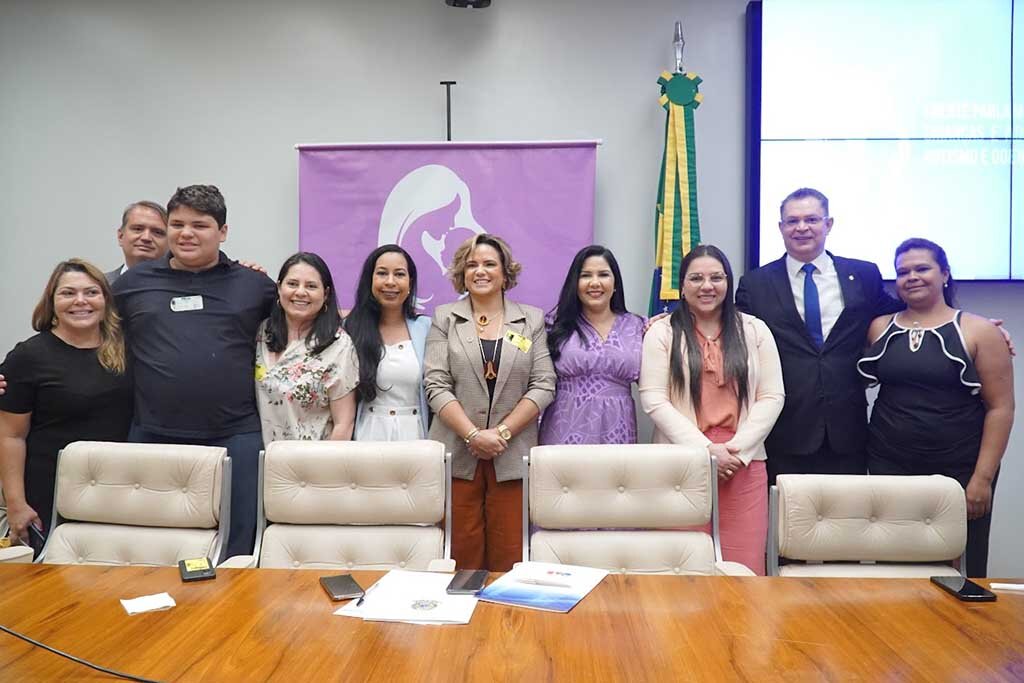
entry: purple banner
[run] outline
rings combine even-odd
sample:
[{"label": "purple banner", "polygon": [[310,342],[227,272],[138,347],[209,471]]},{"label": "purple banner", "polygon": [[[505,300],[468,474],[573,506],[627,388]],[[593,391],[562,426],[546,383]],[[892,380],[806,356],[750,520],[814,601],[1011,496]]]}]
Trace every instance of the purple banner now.
[{"label": "purple banner", "polygon": [[488,232],[504,238],[510,245],[514,258],[524,264],[517,287],[508,295],[515,300],[548,309],[555,305],[562,281],[576,250],[592,242],[596,161],[596,141],[557,143],[444,143],[314,146],[299,147],[299,249],[319,253],[330,266],[341,306],[351,308],[361,265],[367,254],[380,244],[398,243],[410,253],[418,269],[418,300],[423,313],[429,314],[439,305],[458,298],[445,272],[458,245],[475,233]]}]

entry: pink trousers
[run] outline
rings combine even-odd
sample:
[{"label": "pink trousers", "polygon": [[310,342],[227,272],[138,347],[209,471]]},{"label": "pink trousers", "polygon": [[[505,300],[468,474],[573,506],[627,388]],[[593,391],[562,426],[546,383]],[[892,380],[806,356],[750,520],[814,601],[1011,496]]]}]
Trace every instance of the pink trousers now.
[{"label": "pink trousers", "polygon": [[[718,479],[719,491],[719,519],[720,541],[724,560],[738,562],[748,567],[759,576],[765,576],[765,560],[768,504],[767,497],[767,474],[765,461],[753,460],[747,467],[741,468],[728,480]],[[734,431],[713,426],[704,433],[714,443],[724,443],[733,437]]]}]

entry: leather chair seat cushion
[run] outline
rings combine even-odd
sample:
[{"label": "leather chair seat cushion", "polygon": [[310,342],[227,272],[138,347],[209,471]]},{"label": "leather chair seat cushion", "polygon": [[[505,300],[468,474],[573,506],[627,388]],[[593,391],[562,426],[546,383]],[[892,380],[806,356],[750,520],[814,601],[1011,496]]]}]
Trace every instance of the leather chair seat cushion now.
[{"label": "leather chair seat cushion", "polygon": [[176,566],[180,560],[206,557],[216,561],[212,554],[217,537],[217,530],[159,528],[71,522],[67,522],[55,527],[48,540],[45,563],[53,564]]},{"label": "leather chair seat cushion", "polygon": [[818,564],[788,564],[780,567],[780,575],[787,577],[825,577],[848,578],[928,578],[932,576],[960,576],[959,572],[951,566],[942,564],[896,564],[888,563],[868,564],[831,562]]},{"label": "leather chair seat cushion", "polygon": [[708,534],[696,531],[635,530],[631,531],[605,530],[568,531],[538,530],[531,537],[531,557],[532,561],[588,566],[621,573],[684,575],[709,575],[715,573],[715,557],[713,541]]},{"label": "leather chair seat cushion", "polygon": [[395,526],[350,526],[271,524],[265,529],[260,554],[260,568],[295,568],[357,570],[385,570],[395,568],[426,570],[431,560],[445,556],[443,532],[439,527]]}]

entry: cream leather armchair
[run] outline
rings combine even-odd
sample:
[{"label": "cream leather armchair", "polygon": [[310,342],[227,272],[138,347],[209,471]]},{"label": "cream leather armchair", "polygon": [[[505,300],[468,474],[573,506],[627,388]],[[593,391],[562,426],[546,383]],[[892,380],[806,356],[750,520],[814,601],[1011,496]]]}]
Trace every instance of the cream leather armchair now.
[{"label": "cream leather armchair", "polygon": [[224,448],[181,445],[88,442],[74,442],[63,449],[58,456],[52,529],[38,561],[55,564],[80,564],[174,566],[182,559],[209,557],[214,564],[221,559],[230,523],[230,461]]},{"label": "cream leather armchair", "polygon": [[261,454],[259,515],[255,556],[230,557],[221,567],[234,568],[256,566],[274,568],[345,569],[436,568],[431,561],[450,558],[450,461],[441,442],[423,440],[399,442],[321,441],[275,441]]},{"label": "cream leather armchair", "polygon": [[[964,491],[956,480],[941,476],[810,475],[780,475],[770,490],[768,574],[779,576],[808,576],[905,578],[960,575],[949,563],[963,556],[966,544],[967,515]],[[803,561],[779,566],[779,558]]]},{"label": "cream leather armchair", "polygon": [[[745,565],[722,561],[718,535],[717,482],[714,460],[704,448],[691,450],[675,445],[566,445],[534,447],[527,459],[523,510],[524,560],[580,565],[606,569],[613,572],[647,574],[705,574],[754,575]],[[709,532],[691,528],[709,526]]]}]

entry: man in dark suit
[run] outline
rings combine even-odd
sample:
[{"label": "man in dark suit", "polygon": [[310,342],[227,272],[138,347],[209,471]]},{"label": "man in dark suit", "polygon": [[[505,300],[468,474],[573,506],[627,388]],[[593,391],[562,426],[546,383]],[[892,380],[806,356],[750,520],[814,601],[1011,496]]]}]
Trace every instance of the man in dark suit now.
[{"label": "man in dark suit", "polygon": [[121,224],[117,231],[117,239],[124,255],[124,264],[105,274],[109,284],[113,284],[117,278],[129,269],[141,262],[162,259],[168,251],[167,226],[167,214],[165,208],[155,202],[144,200],[130,204],[123,212]]},{"label": "man in dark suit", "polygon": [[781,358],[786,395],[784,408],[766,442],[769,481],[783,473],[862,474],[866,472],[867,407],[864,386],[855,365],[865,346],[868,326],[874,317],[898,311],[905,306],[885,292],[879,269],[874,263],[835,256],[825,251],[825,242],[833,224],[825,195],[815,189],[801,188],[788,195],[780,207],[780,230],[788,253],[783,257],[741,277],[736,293],[737,308],[764,321],[773,333]]}]

